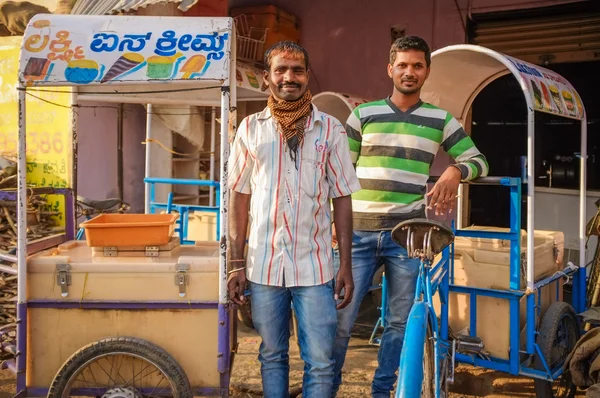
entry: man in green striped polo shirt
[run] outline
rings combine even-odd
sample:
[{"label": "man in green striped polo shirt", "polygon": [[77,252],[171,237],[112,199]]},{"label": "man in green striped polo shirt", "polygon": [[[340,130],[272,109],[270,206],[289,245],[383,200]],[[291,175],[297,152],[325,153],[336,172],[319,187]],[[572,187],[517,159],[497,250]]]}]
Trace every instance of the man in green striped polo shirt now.
[{"label": "man in green striped polo shirt", "polygon": [[[349,116],[346,127],[352,156],[361,187],[352,197],[354,231],[353,235],[352,266],[355,288],[353,302],[338,313],[338,328],[334,350],[335,368],[334,390],[337,391],[341,382],[341,373],[352,329],[362,300],[369,290],[374,274],[384,264],[388,286],[388,311],[378,356],[378,364],[372,385],[373,398],[389,397],[396,379],[406,323],[413,301],[420,260],[408,258],[406,251],[391,240],[391,230],[400,222],[408,219],[425,217],[426,206],[441,215],[453,210],[460,181],[488,175],[488,164],[458,121],[446,111],[420,100],[420,91],[429,74],[431,59],[430,49],[424,40],[415,36],[397,39],[391,47],[388,74],[393,82],[393,95],[382,100],[360,105]],[[426,193],[426,186],[433,160],[441,147],[457,162],[446,169],[430,192]]]}]

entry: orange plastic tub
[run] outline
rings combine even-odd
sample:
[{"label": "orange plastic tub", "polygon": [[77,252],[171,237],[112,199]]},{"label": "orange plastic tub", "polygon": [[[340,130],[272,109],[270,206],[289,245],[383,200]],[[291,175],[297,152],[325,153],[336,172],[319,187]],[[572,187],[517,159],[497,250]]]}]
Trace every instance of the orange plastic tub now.
[{"label": "orange plastic tub", "polygon": [[111,247],[138,246],[151,246],[166,245],[170,240],[174,232],[175,226],[175,222],[178,218],[178,214],[103,214],[84,222],[79,225],[85,229],[86,240],[89,247]]}]

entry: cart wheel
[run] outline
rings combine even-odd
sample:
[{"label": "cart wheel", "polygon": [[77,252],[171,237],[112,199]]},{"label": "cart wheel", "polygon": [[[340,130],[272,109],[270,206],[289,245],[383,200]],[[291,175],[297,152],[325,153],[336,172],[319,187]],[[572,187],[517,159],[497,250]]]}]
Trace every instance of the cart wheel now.
[{"label": "cart wheel", "polygon": [[181,398],[192,398],[193,394],[188,378],[181,367],[170,354],[156,345],[145,340],[131,337],[119,337],[103,339],[88,345],[75,353],[65,362],[53,380],[48,394],[48,398],[63,398],[80,395],[89,396],[98,396],[104,398],[132,398],[170,396]]},{"label": "cart wheel", "polygon": [[[563,364],[570,353],[574,348],[580,336],[580,330],[578,320],[574,310],[569,304],[562,302],[556,302],[550,306],[543,317],[539,333],[538,344],[549,368],[554,369]],[[538,379],[534,379],[536,395],[539,398],[570,398],[575,396],[576,388],[569,373],[565,372],[557,379],[553,382]],[[535,361],[535,368],[541,371],[545,369],[538,355]]]}]

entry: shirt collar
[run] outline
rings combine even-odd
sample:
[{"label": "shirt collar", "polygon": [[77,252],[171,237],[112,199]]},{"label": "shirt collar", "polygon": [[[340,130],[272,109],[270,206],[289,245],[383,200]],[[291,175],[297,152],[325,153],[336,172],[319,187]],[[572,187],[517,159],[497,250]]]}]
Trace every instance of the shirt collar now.
[{"label": "shirt collar", "polygon": [[[323,118],[323,114],[318,109],[314,103],[312,105],[312,111],[308,118],[307,123],[306,130],[308,131],[312,130],[317,122],[322,124]],[[259,113],[257,117],[258,120],[266,120],[272,117],[271,109],[267,106],[264,110]]]}]

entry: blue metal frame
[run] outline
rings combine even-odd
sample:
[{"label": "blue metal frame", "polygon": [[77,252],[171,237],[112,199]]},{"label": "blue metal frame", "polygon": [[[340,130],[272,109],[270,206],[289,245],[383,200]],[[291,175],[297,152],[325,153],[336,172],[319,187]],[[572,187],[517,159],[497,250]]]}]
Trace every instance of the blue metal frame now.
[{"label": "blue metal frame", "polygon": [[[220,234],[220,183],[216,181],[184,179],[162,178],[145,178],[144,183],[149,185],[149,210],[152,215],[157,210],[166,210],[168,214],[176,210],[180,216],[177,221],[176,230],[180,238],[180,244],[194,244],[195,241],[187,239],[188,231],[188,217],[191,211],[196,211],[211,212],[216,214],[216,236],[218,241]],[[168,203],[160,203],[155,201],[155,184],[184,185],[191,185],[215,188],[216,203],[215,206],[204,206],[177,204],[173,204],[173,194],[169,194]]]},{"label": "blue metal frame", "polygon": [[[481,184],[506,186],[510,191],[510,232],[497,232],[470,230],[457,230],[452,226],[456,236],[478,238],[492,238],[510,241],[510,278],[508,290],[498,290],[454,285],[454,242],[451,246],[452,255],[448,255],[448,248],[444,250],[442,261],[432,267],[422,262],[418,278],[414,304],[408,318],[400,364],[398,383],[395,398],[420,396],[423,375],[421,369],[415,369],[414,363],[423,363],[423,345],[429,320],[433,332],[435,368],[435,396],[440,397],[440,363],[450,350],[447,300],[450,292],[470,295],[470,335],[477,337],[477,297],[489,297],[509,301],[510,317],[510,341],[509,360],[504,359],[454,353],[456,361],[502,372],[550,381],[555,380],[563,374],[562,363],[551,370],[536,342],[536,316],[541,314],[541,290],[564,277],[574,274],[573,307],[578,314],[585,310],[585,268],[569,266],[562,271],[535,283],[532,290],[521,288],[521,179],[510,177],[481,178]],[[526,344],[524,352],[520,350],[520,302],[524,297],[526,301]],[[432,303],[432,297],[439,289],[441,305],[440,330]],[[539,357],[543,370],[530,368],[528,365],[535,356]],[[380,319],[383,325],[386,314],[382,311]],[[520,359],[522,354],[528,354],[522,363]],[[558,288],[555,294],[558,300]],[[477,184],[478,180],[469,183]],[[384,289],[383,296],[388,292]]]},{"label": "blue metal frame", "polygon": [[[477,336],[477,296],[509,300],[510,306],[510,344],[509,359],[491,358],[487,359],[456,353],[456,361],[517,375],[552,381],[562,374],[562,363],[554,369],[549,368],[536,341],[537,332],[535,328],[536,322],[536,315],[540,315],[541,309],[541,289],[566,276],[575,273],[574,282],[574,308],[579,314],[585,307],[585,275],[585,269],[575,269],[567,267],[561,273],[557,273],[536,283],[533,290],[529,291],[521,287],[521,178],[506,177],[499,180],[499,185],[510,188],[510,232],[496,232],[469,230],[455,230],[455,236],[478,238],[496,238],[510,241],[510,279],[509,290],[484,289],[450,284],[449,292],[468,294],[470,298],[470,336]],[[524,352],[520,350],[520,308],[519,304],[524,296],[526,301],[526,344]],[[544,370],[532,369],[526,365],[532,357],[536,355],[540,357]],[[527,354],[527,358],[521,363],[521,354]],[[453,260],[450,273],[453,277],[454,267]],[[442,316],[442,324],[447,321],[447,317]],[[453,243],[451,251],[455,252]],[[558,299],[558,290],[555,291]],[[579,287],[580,291],[575,291]]]}]

